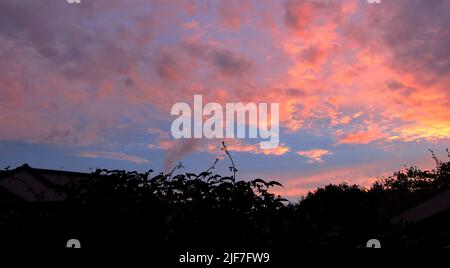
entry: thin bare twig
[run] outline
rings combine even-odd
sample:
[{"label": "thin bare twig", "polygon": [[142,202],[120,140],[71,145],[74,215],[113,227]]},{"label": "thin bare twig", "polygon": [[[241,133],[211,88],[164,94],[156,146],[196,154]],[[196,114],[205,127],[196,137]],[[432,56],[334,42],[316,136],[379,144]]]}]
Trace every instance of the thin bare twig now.
[{"label": "thin bare twig", "polygon": [[236,179],[236,172],[238,171],[235,166],[235,164],[230,154],[227,149],[227,147],[225,143],[225,141],[223,141],[222,144],[223,145],[222,150],[226,153],[230,160],[232,165],[229,169],[233,171],[233,180],[235,183]]},{"label": "thin bare twig", "polygon": [[432,155],[432,157],[436,163],[436,165],[437,165],[439,166],[441,162],[440,161],[433,150],[429,149],[429,151]]},{"label": "thin bare twig", "polygon": [[208,169],[206,171],[208,174],[211,170],[215,169],[215,165],[218,163],[219,159],[220,158],[216,158],[214,164]]}]

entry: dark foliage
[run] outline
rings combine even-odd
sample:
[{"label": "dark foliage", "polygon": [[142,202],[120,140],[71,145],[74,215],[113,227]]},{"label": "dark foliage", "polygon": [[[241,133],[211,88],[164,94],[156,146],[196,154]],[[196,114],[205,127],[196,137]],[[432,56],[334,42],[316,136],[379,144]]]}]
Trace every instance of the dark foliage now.
[{"label": "dark foliage", "polygon": [[379,238],[385,247],[418,247],[425,246],[444,247],[450,245],[449,228],[449,213],[447,212],[431,221],[413,225],[394,225],[389,221],[392,217],[450,188],[450,162],[439,161],[433,154],[437,167],[430,171],[423,171],[414,167],[402,170],[387,178],[379,180],[368,190],[355,185],[329,185],[309,194],[297,203],[291,203],[271,192],[272,188],[283,186],[276,181],[252,180],[236,180],[236,168],[233,161],[230,170],[233,175],[229,177],[212,174],[215,164],[205,172],[198,174],[187,173],[175,175],[175,171],[183,166],[178,165],[168,174],[153,175],[151,170],[146,173],[100,170],[94,171],[94,179],[74,181],[63,188],[67,195],[67,201],[51,204],[0,204],[0,236],[10,245],[23,246],[24,241],[33,246],[61,247],[69,238],[79,238],[83,243],[83,247],[158,247],[170,249],[197,248],[249,248],[364,247],[368,239]]}]

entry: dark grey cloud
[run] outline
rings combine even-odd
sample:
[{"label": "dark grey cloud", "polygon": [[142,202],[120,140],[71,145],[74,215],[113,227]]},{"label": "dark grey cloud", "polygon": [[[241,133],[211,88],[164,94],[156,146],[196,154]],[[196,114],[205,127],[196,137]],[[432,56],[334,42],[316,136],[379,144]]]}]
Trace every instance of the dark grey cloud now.
[{"label": "dark grey cloud", "polygon": [[398,70],[414,74],[418,80],[426,84],[432,84],[442,79],[448,79],[450,72],[450,0],[425,0],[387,1],[375,6],[369,6],[364,10],[368,13],[362,25],[346,25],[347,37],[352,39],[361,46],[366,47],[376,53],[381,49],[378,44],[382,44],[389,49],[386,55],[390,57],[390,64]]},{"label": "dark grey cloud", "polygon": [[[133,27],[127,28],[124,22],[111,20],[99,20],[101,16],[108,17],[114,13],[110,9],[117,8],[118,2],[112,1],[103,3],[87,1],[80,5],[70,5],[63,1],[7,1],[0,1],[0,36],[13,40],[18,46],[37,51],[41,57],[34,60],[40,60],[43,67],[51,68],[53,71],[65,74],[67,78],[103,78],[111,74],[123,74],[128,72],[137,55],[127,50],[126,41],[133,43],[138,40],[122,40],[130,35],[125,32]],[[129,19],[134,23],[143,23],[129,13]],[[151,34],[147,31],[141,31],[141,35]],[[147,29],[152,26],[148,24]]]},{"label": "dark grey cloud", "polygon": [[339,22],[342,18],[342,1],[336,0],[289,0],[284,3],[285,14],[284,15],[284,21],[286,25],[290,28],[295,31],[301,32],[305,30],[314,22],[320,22],[324,20],[329,21]]},{"label": "dark grey cloud", "polygon": [[204,139],[197,139],[191,138],[193,139],[181,139],[176,141],[174,145],[171,149],[167,150],[164,163],[164,170],[167,172],[174,168],[178,161],[182,160],[183,158],[193,152],[206,141],[202,140]]},{"label": "dark grey cloud", "polygon": [[429,79],[433,80],[440,76],[449,74],[450,70],[450,17],[449,13],[450,9],[450,1],[438,0],[427,1],[425,0],[413,0],[411,1],[396,1],[396,6],[393,10],[393,14],[385,19],[382,23],[385,30],[383,36],[386,43],[392,50],[394,54],[396,67],[405,68],[427,72],[431,71],[435,77],[424,77],[426,81]]},{"label": "dark grey cloud", "polygon": [[253,61],[247,57],[240,55],[239,54],[227,49],[224,49],[214,46],[196,42],[191,42],[187,43],[183,43],[182,47],[189,55],[195,59],[205,61],[213,66],[216,71],[216,73],[224,77],[237,77],[245,75],[252,71],[253,67]]},{"label": "dark grey cloud", "polygon": [[176,55],[174,51],[169,52],[167,51],[159,51],[157,54],[156,52],[152,61],[154,67],[157,75],[162,78],[169,81],[177,81],[185,77],[186,68],[183,67],[183,62],[180,57]]},{"label": "dark grey cloud", "polygon": [[291,97],[304,97],[306,95],[304,91],[300,89],[294,88],[289,88],[284,90],[284,94],[285,94]]},{"label": "dark grey cloud", "polygon": [[212,61],[214,65],[221,74],[228,77],[233,76],[238,76],[247,73],[251,69],[252,65],[251,61],[244,57],[236,54],[228,50],[215,50],[212,54]]}]

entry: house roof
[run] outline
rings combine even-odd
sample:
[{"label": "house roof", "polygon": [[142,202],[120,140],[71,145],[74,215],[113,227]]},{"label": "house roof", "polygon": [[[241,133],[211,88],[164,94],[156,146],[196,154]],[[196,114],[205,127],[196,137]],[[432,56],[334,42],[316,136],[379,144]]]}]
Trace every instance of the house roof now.
[{"label": "house roof", "polygon": [[86,179],[92,177],[92,175],[87,173],[41,169],[35,169],[26,164],[11,171],[4,171],[0,173],[0,186],[3,192],[7,191],[26,201],[60,201],[65,199],[65,192],[63,188],[63,185],[74,180]]},{"label": "house roof", "polygon": [[29,164],[25,164],[13,170],[7,171],[0,171],[0,176],[3,174],[7,174],[16,173],[24,170],[37,172],[37,173],[53,175],[73,176],[83,176],[83,177],[87,176],[91,176],[91,174],[89,173],[75,172],[71,171],[53,170],[45,169],[33,168],[28,165]]},{"label": "house roof", "polygon": [[415,223],[433,216],[437,214],[450,208],[450,190],[438,195],[419,205],[415,207],[392,219],[391,222],[396,223],[404,222]]}]

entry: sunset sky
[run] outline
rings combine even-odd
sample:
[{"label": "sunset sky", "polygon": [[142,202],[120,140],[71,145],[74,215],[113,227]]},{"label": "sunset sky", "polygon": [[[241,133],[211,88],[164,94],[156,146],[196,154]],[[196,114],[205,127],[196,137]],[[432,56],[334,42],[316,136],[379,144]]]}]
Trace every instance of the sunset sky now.
[{"label": "sunset sky", "polygon": [[193,94],[202,94],[205,102],[280,103],[280,146],[273,150],[260,150],[258,139],[226,140],[236,163],[239,178],[277,179],[285,185],[283,195],[294,199],[317,187],[332,183],[347,182],[368,186],[376,179],[408,165],[430,168],[434,164],[427,149],[433,149],[443,159],[450,144],[450,0],[384,0],[379,4],[370,4],[367,0],[241,1],[157,1],[81,0],[82,4],[69,4],[64,0],[0,0],[0,168],[28,163],[33,167],[89,172],[90,168],[168,171],[181,160],[185,167],[181,172],[197,172],[208,169],[219,156],[216,172],[227,175],[229,163],[220,149],[221,140],[195,139],[174,140],[169,130],[175,117],[170,114],[171,106],[178,102],[193,103]]}]

